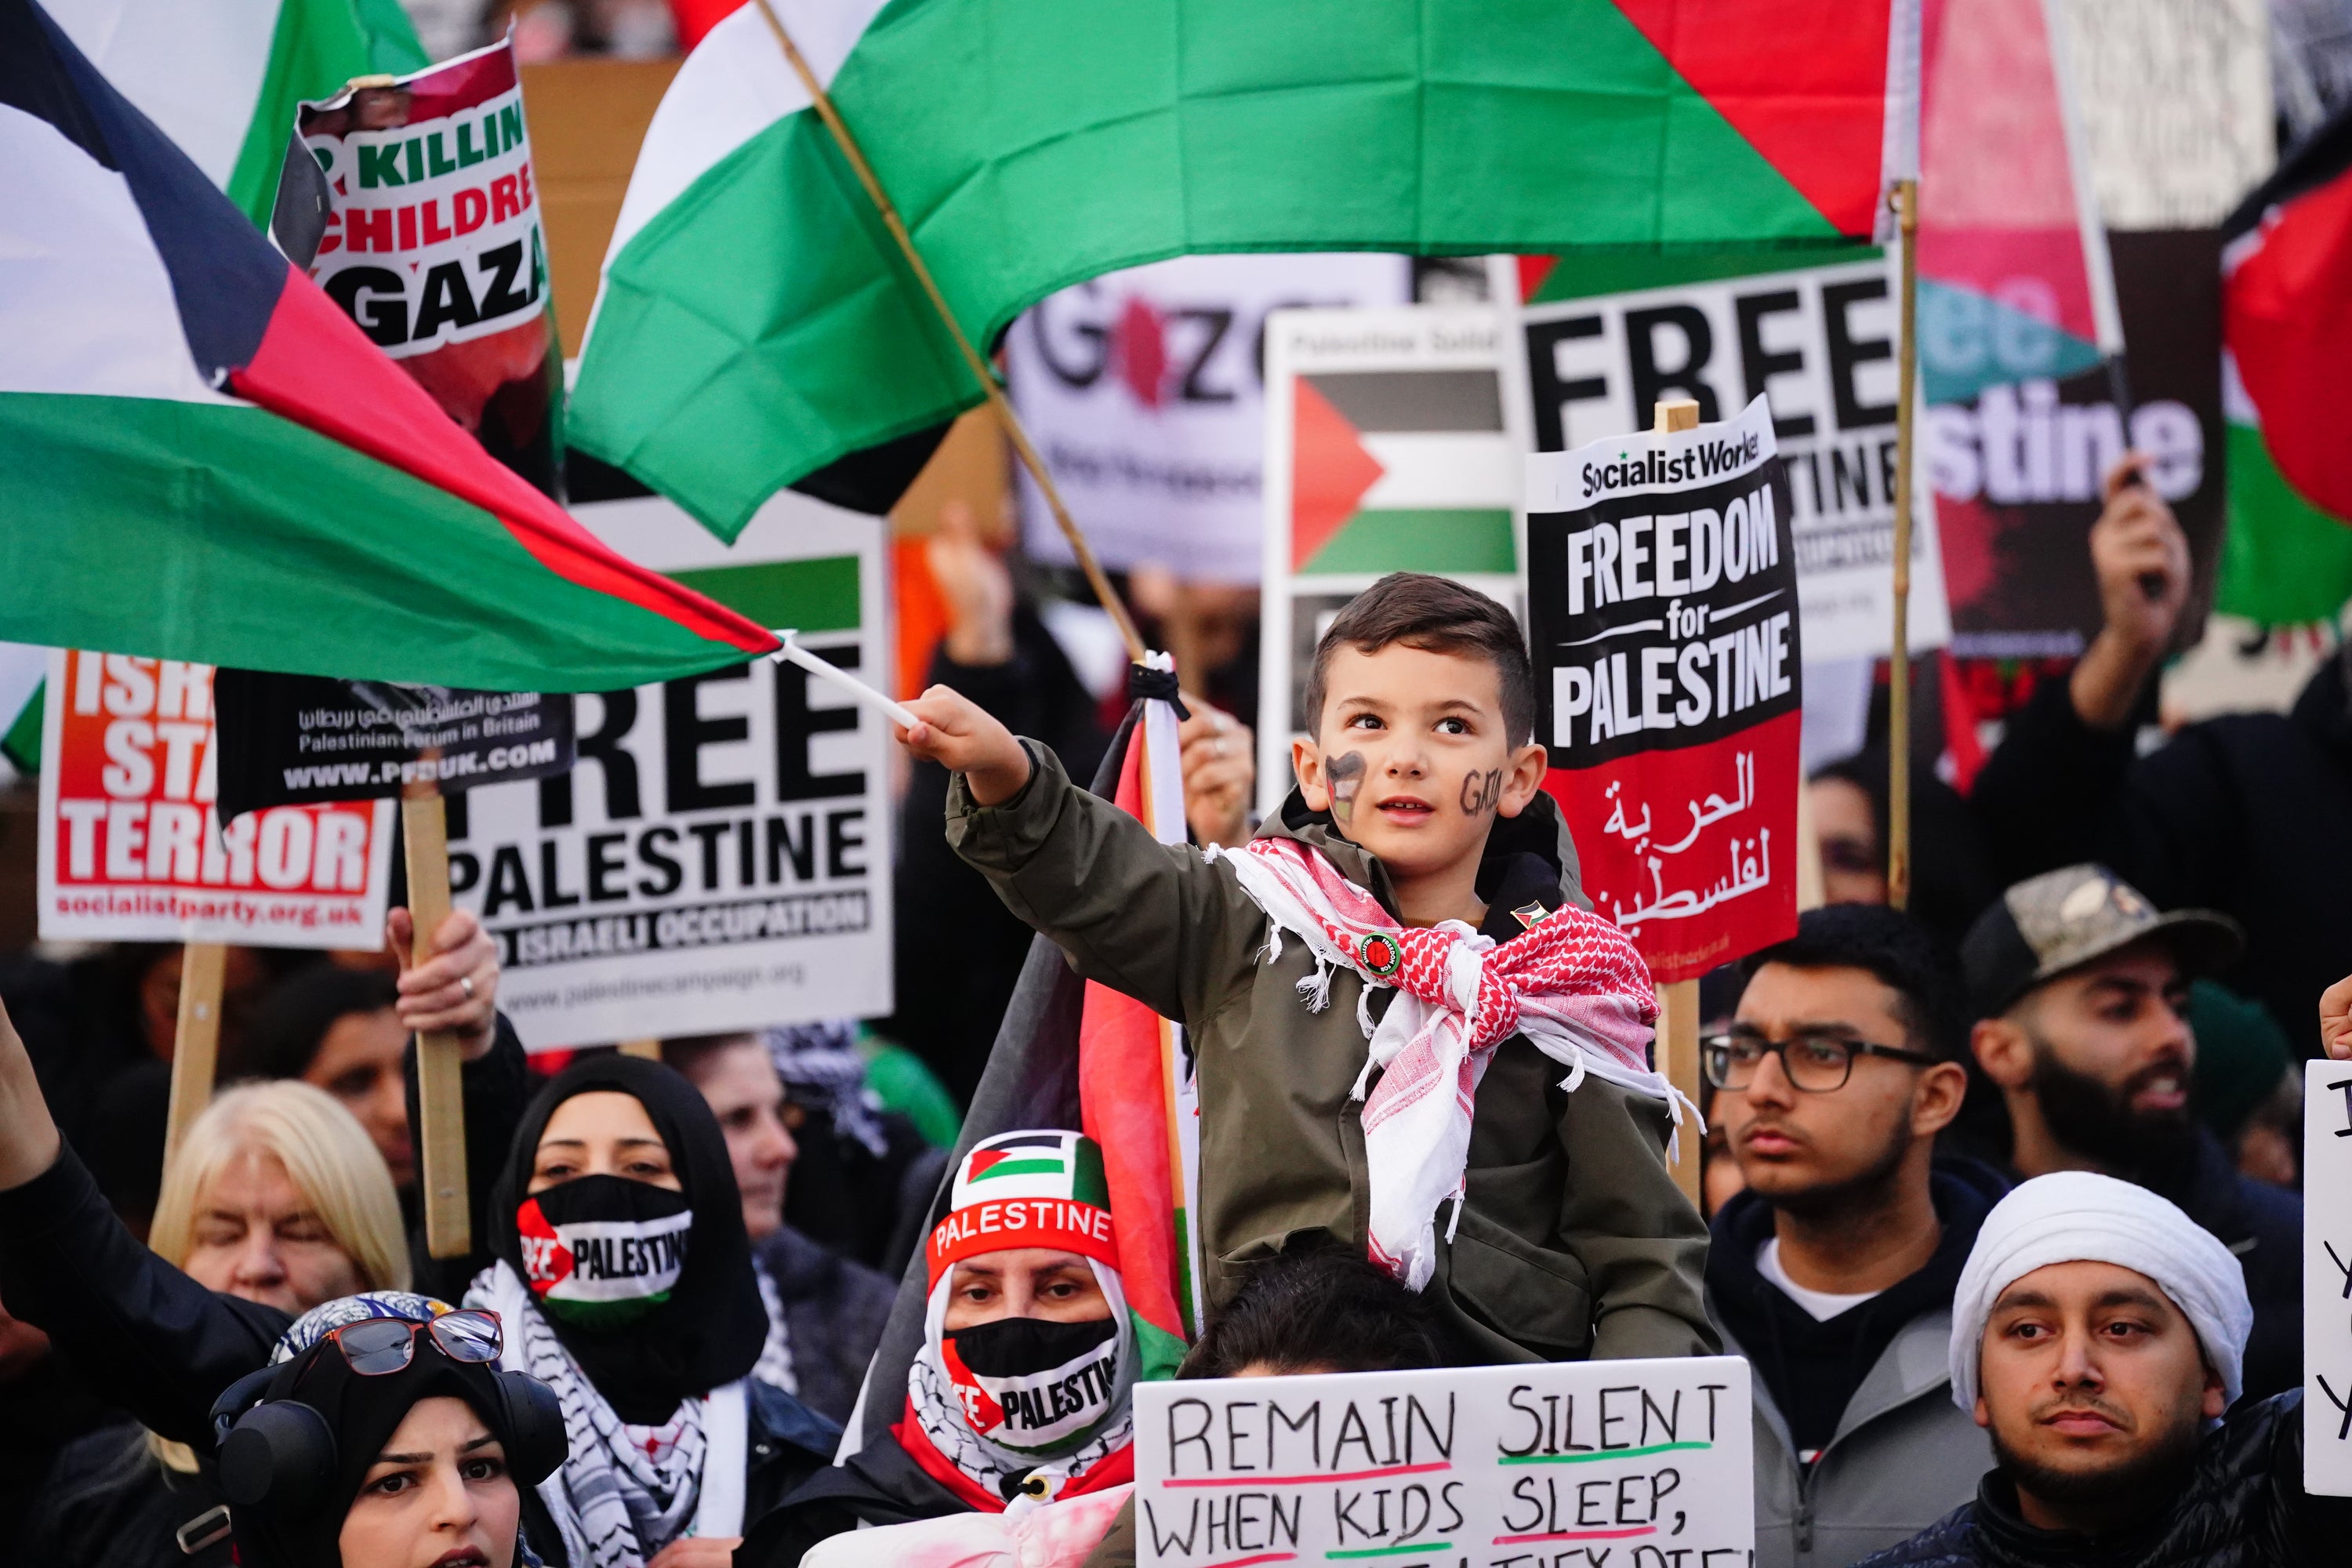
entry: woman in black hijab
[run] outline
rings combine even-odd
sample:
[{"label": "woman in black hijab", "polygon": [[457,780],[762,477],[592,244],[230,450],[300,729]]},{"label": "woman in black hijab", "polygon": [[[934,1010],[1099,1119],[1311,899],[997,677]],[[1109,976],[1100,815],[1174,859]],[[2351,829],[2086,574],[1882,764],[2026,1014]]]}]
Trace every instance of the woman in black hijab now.
[{"label": "woman in black hijab", "polygon": [[498,1311],[504,1326],[503,1364],[552,1387],[561,1404],[570,1457],[540,1488],[572,1568],[640,1568],[660,1557],[663,1568],[720,1568],[747,1523],[828,1458],[838,1430],[782,1391],[748,1379],[768,1333],[724,1139],[703,1098],[682,1075],[654,1062],[609,1054],[576,1063],[551,1081],[524,1113],[505,1167],[489,1193],[485,1233],[495,1260],[472,1280],[465,1305]]},{"label": "woman in black hijab", "polygon": [[304,1315],[281,1340],[274,1364],[240,1380],[215,1405],[222,1489],[228,1498],[240,1568],[512,1568],[539,1562],[527,1542],[524,1523],[528,1489],[553,1471],[562,1456],[561,1421],[548,1390],[497,1366],[501,1329],[497,1321],[403,1291],[337,1299]]}]

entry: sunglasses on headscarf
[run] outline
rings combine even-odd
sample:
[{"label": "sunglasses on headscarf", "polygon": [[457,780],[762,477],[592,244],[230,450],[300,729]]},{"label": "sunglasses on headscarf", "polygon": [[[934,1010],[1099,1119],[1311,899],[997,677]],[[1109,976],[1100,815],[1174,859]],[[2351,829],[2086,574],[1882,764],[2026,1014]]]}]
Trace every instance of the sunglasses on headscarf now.
[{"label": "sunglasses on headscarf", "polygon": [[383,1376],[401,1372],[412,1363],[418,1333],[428,1333],[440,1352],[452,1362],[473,1364],[494,1363],[500,1356],[503,1342],[500,1318],[492,1310],[467,1309],[450,1311],[425,1322],[401,1318],[373,1318],[339,1326],[325,1335],[357,1376]]}]

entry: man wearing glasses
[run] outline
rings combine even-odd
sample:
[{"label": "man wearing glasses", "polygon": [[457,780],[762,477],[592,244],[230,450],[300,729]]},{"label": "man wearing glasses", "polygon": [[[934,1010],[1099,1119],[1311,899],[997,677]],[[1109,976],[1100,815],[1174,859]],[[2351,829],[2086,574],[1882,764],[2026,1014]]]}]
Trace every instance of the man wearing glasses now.
[{"label": "man wearing glasses", "polygon": [[1804,913],[1796,938],[1753,956],[1733,1023],[1701,1041],[1715,1110],[1747,1185],[1713,1221],[1706,1300],[1730,1352],[1747,1355],[1755,1372],[1756,1568],[1836,1568],[1907,1538],[1970,1497],[1991,1456],[1983,1432],[1950,1401],[1946,1353],[1954,1288],[1983,1218],[2004,1190],[2000,1177],[1980,1164],[1935,1158],[1936,1135],[1958,1113],[1967,1088],[1958,984],[1930,936],[1906,916],[1881,906],[1840,905]]},{"label": "man wearing glasses", "polygon": [[1977,1060],[2004,1099],[2012,1134],[2011,1163],[2022,1179],[2063,1170],[2094,1170],[2134,1183],[2168,1199],[2224,1244],[2242,1265],[2255,1317],[2244,1351],[2244,1394],[2256,1400],[2302,1384],[2302,1204],[2296,1194],[2242,1173],[2189,1101],[2197,1045],[2186,1015],[2189,980],[2227,969],[2244,947],[2237,924],[2214,911],[2182,910],[2159,914],[2148,900],[2102,865],[2076,864],[2016,883],[1976,920],[1962,947]]}]

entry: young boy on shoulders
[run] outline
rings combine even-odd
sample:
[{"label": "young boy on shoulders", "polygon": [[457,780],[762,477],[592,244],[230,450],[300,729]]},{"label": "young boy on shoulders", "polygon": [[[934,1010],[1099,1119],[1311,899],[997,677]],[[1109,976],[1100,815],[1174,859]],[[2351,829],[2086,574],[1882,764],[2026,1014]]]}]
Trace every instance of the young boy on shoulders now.
[{"label": "young boy on shoulders", "polygon": [[1666,1171],[1672,1092],[1647,1059],[1656,1004],[1649,973],[1622,932],[1585,907],[1573,845],[1542,781],[1532,672],[1516,622],[1488,597],[1440,577],[1398,573],[1352,600],[1318,646],[1306,699],[1313,739],[1294,743],[1297,787],[1244,850],[1214,856],[1161,844],[1137,820],[1070,782],[1047,749],[1021,740],[954,692],[936,686],[910,705],[921,721],[900,738],[956,774],[948,806],[948,837],[1019,916],[1060,946],[1078,971],[1186,1026],[1197,1058],[1201,1104],[1199,1215],[1212,1307],[1228,1300],[1255,1264],[1327,1237],[1362,1251],[1431,1301],[1459,1363],[1711,1353],[1717,1345],[1700,1302],[1706,1230]]}]

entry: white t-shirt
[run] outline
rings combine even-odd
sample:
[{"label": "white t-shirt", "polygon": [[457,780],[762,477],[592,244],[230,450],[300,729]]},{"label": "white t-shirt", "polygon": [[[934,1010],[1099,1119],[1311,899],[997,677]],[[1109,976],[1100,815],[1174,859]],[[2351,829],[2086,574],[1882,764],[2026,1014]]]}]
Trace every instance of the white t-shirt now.
[{"label": "white t-shirt", "polygon": [[1778,1237],[1769,1238],[1759,1249],[1756,1263],[1759,1273],[1816,1320],[1823,1322],[1874,1298],[1880,1291],[1840,1294],[1811,1289],[1796,1284],[1787,1275],[1780,1265]]}]

